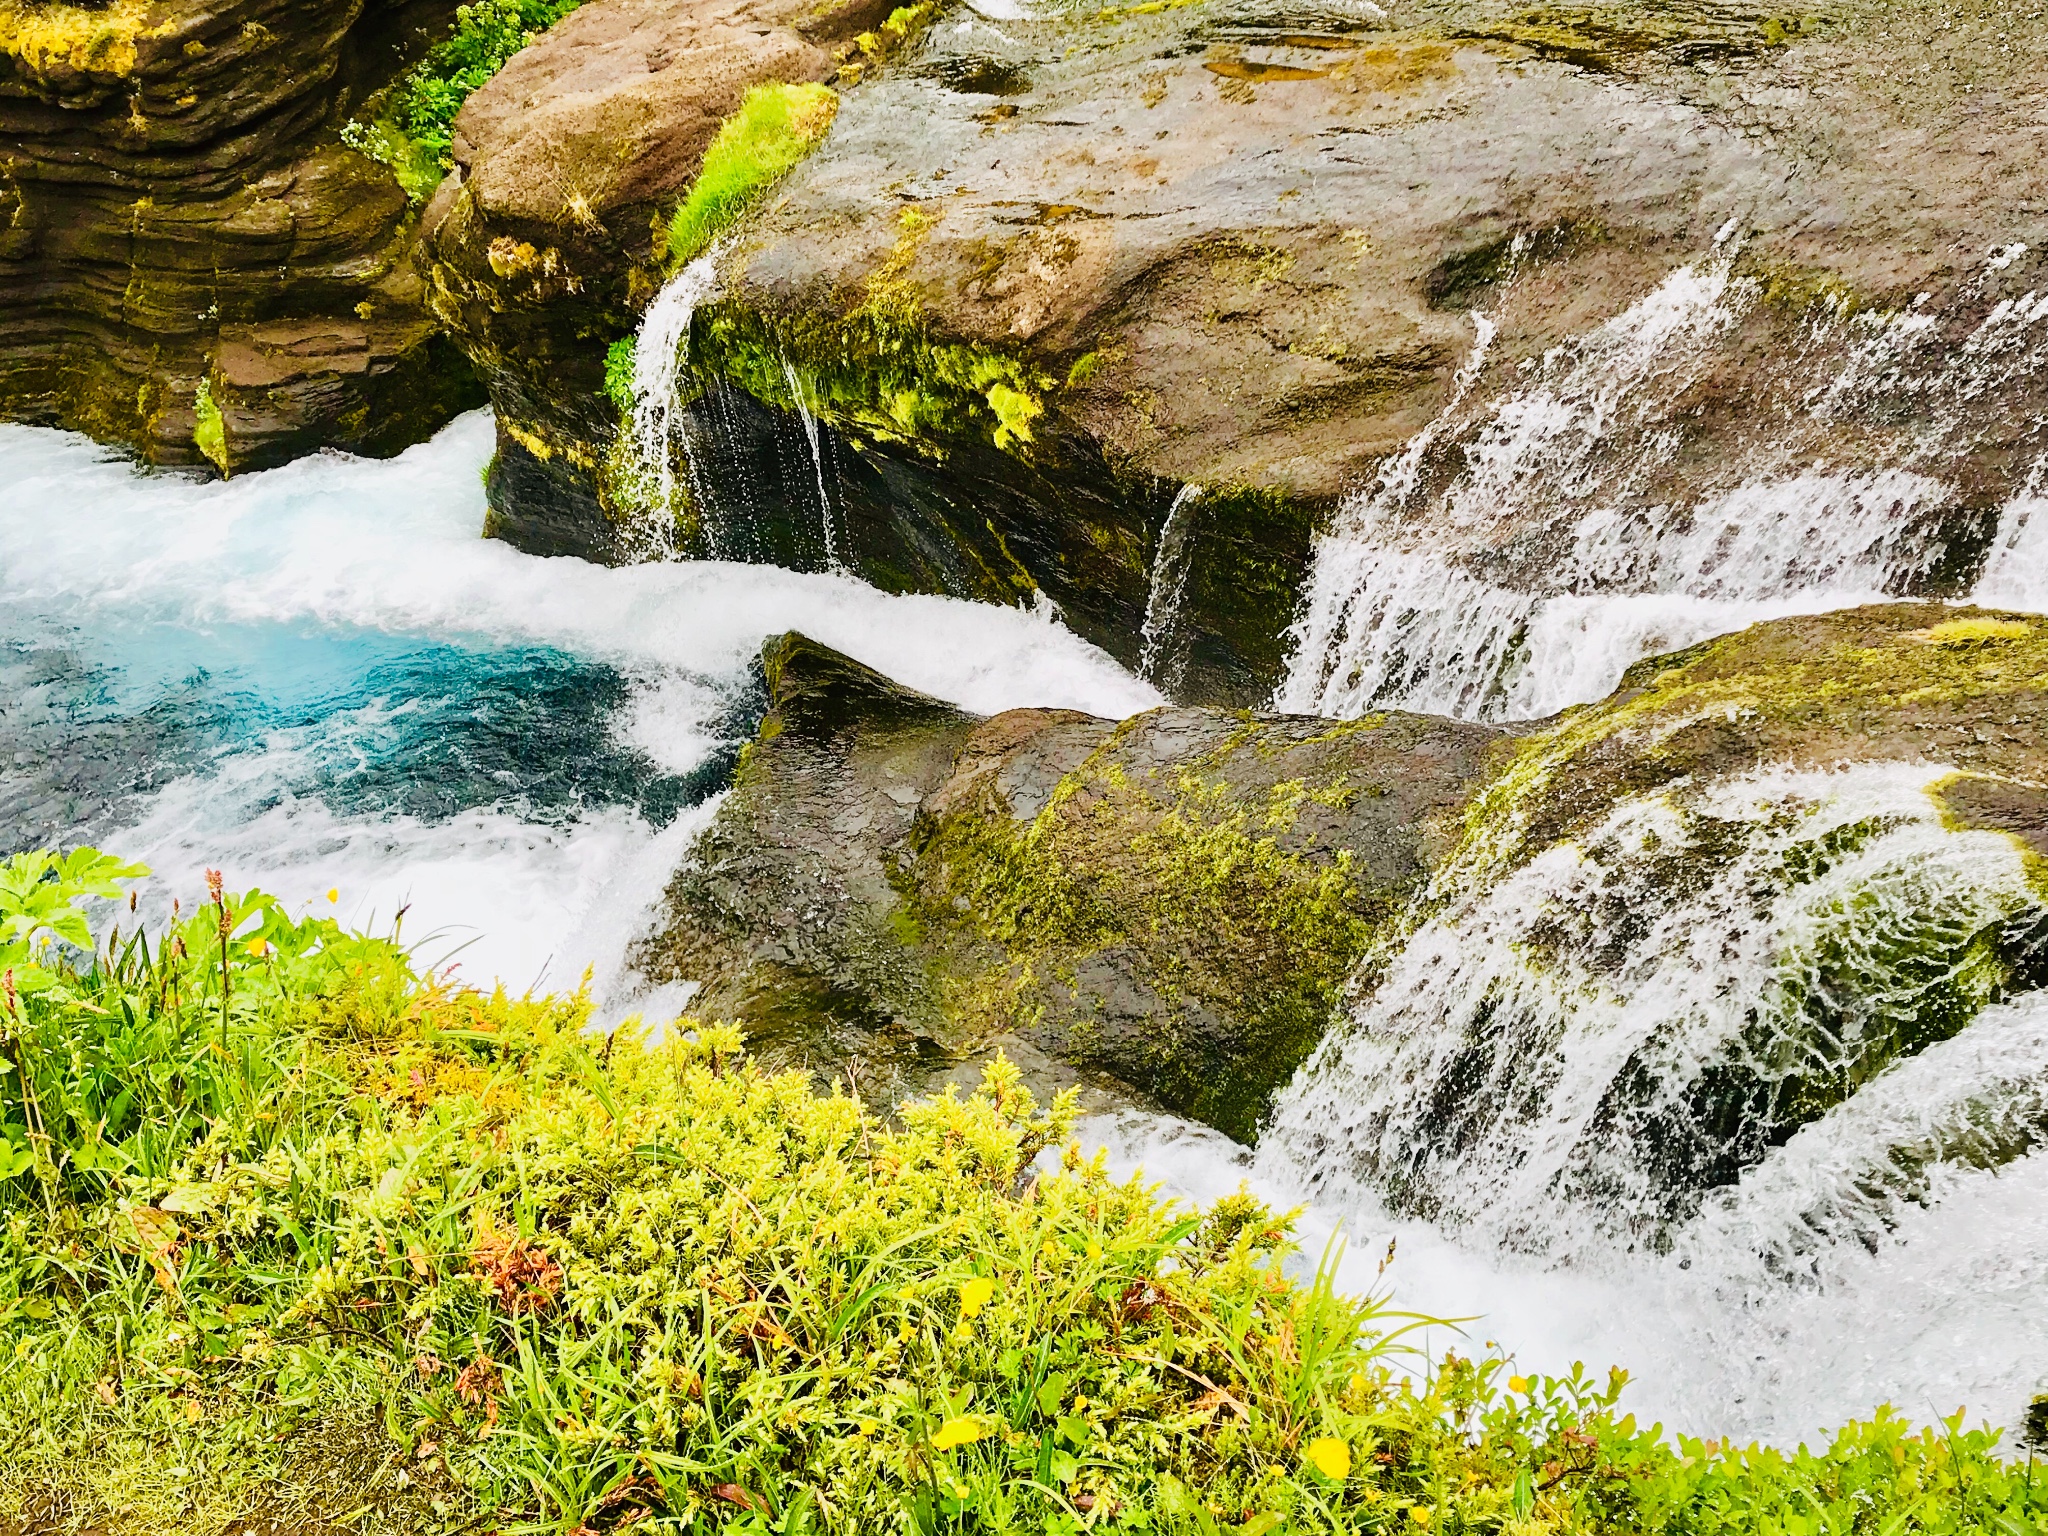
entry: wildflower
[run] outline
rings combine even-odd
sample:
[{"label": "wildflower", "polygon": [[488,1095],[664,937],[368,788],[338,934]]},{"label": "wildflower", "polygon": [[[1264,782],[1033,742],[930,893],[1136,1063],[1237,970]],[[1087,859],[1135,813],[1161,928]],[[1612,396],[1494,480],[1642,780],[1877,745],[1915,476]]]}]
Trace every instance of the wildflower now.
[{"label": "wildflower", "polygon": [[260,937],[249,939],[246,947],[248,952],[252,957],[261,958],[267,954],[270,947],[268,941]]},{"label": "wildflower", "polygon": [[992,1299],[995,1287],[993,1279],[986,1277],[974,1277],[964,1282],[960,1287],[960,1317],[963,1322],[974,1318]]},{"label": "wildflower", "polygon": [[990,1432],[986,1422],[978,1417],[966,1417],[946,1420],[931,1438],[931,1446],[937,1450],[946,1450],[977,1441],[985,1437]]},{"label": "wildflower", "polygon": [[1510,1377],[1507,1384],[1510,1391],[1519,1394],[1525,1394],[1529,1391],[1530,1385],[1528,1378],[1520,1375],[1515,1375]]},{"label": "wildflower", "polygon": [[1411,1520],[1418,1526],[1426,1529],[1431,1525],[1432,1515],[1430,1510],[1420,1505],[1410,1506],[1408,1513]]},{"label": "wildflower", "polygon": [[1332,1481],[1342,1481],[1347,1477],[1351,1466],[1351,1451],[1347,1441],[1334,1437],[1323,1437],[1313,1441],[1304,1450],[1304,1460],[1319,1473]]},{"label": "wildflower", "polygon": [[326,898],[330,904],[337,904],[339,899],[339,894],[338,886],[334,888],[330,888],[326,894]]}]

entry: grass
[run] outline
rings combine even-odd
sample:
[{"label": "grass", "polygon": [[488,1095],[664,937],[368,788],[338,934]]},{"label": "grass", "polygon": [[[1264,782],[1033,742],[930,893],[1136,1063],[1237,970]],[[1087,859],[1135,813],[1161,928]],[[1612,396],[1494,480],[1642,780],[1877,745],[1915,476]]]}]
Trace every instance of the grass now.
[{"label": "grass", "polygon": [[724,121],[705,154],[703,165],[686,199],[674,212],[667,229],[667,257],[671,268],[679,268],[707,248],[715,237],[750,209],[820,141],[837,113],[838,97],[830,87],[814,83],[777,83],[754,86],[744,97],[738,110]]},{"label": "grass", "polygon": [[0,1509],[0,1524],[124,1533],[228,1530],[666,1532],[1310,1532],[2019,1533],[2040,1528],[2048,1487],[1960,1418],[1923,1431],[1884,1411],[1818,1450],[1789,1453],[1664,1438],[1619,1410],[1624,1375],[1523,1379],[1505,1359],[1448,1357],[1412,1378],[1400,1370],[1404,1318],[1284,1266],[1289,1220],[1243,1195],[1185,1212],[1065,1149],[1071,1100],[1040,1108],[1000,1060],[973,1094],[912,1104],[886,1123],[842,1093],[759,1069],[730,1028],[593,1033],[586,998],[480,994],[418,968],[400,946],[211,882],[206,902],[152,932],[116,903],[140,870],[87,850],[0,862]]}]

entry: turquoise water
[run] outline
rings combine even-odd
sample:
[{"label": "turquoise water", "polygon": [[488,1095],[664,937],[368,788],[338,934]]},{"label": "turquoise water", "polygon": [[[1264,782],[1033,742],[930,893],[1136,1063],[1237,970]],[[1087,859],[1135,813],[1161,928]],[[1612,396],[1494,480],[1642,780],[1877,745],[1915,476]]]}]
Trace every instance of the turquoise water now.
[{"label": "turquoise water", "polygon": [[480,412],[389,462],[325,455],[223,484],[139,470],[69,433],[0,426],[0,689],[0,849],[93,840],[151,864],[161,897],[197,892],[204,867],[318,907],[336,889],[345,917],[379,926],[407,907],[406,931],[480,975],[563,984],[591,965],[623,1004],[636,999],[621,956],[710,808],[761,708],[756,658],[763,638],[796,627],[935,694],[976,710],[1057,703],[1121,716],[1158,698],[1047,614],[879,592],[847,578],[714,563],[665,563],[618,569],[530,556],[479,536],[492,423]]}]

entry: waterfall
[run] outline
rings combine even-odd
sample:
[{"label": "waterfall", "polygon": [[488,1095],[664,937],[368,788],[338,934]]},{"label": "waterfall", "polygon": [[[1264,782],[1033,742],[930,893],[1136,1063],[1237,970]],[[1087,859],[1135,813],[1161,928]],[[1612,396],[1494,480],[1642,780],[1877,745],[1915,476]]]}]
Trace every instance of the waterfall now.
[{"label": "waterfall", "polygon": [[[2018,259],[2008,247],[1942,312],[1922,302],[1893,313],[1855,313],[1825,301],[1807,313],[1800,351],[1783,356],[1752,386],[1772,427],[1723,465],[1686,459],[1693,391],[1741,360],[1730,353],[1762,300],[1758,284],[1735,273],[1735,251],[1724,244],[1591,332],[1526,363],[1507,392],[1480,404],[1455,387],[1437,417],[1384,467],[1375,485],[1349,499],[1317,546],[1276,708],[1351,716],[1390,705],[1490,720],[1531,719],[1605,694],[1632,661],[1775,616],[1876,601],[1924,589],[1944,563],[1964,499],[1951,470],[2015,421],[2038,436],[2046,429],[2025,402],[2048,365],[2048,293],[1990,300],[1986,287]],[[2033,541],[2048,539],[2048,519],[2030,520],[2042,483],[2038,467],[2031,490],[2008,505],[1979,589],[1980,600],[2042,605]],[[1680,502],[1668,486],[1704,482],[1707,488]],[[1845,444],[1875,462],[1840,463]],[[1486,355],[1476,343],[1468,376]]]},{"label": "waterfall", "polygon": [[1982,605],[2048,612],[2048,454],[2044,454],[2034,465],[2025,488],[2002,509],[1999,527],[1972,598]]},{"label": "waterfall", "polygon": [[1182,486],[1170,505],[1157,537],[1142,628],[1138,675],[1171,696],[1179,689],[1187,660],[1186,651],[1175,633],[1182,606],[1190,566],[1193,508],[1204,492],[1201,486],[1191,482]]},{"label": "waterfall", "polygon": [[818,492],[827,569],[837,571],[844,569],[837,550],[832,504],[826,486],[819,424],[808,403],[801,378],[792,362],[786,356],[781,360],[785,376],[809,450]]},{"label": "waterfall", "polygon": [[665,284],[643,316],[635,344],[631,402],[621,443],[620,478],[643,514],[627,532],[628,551],[643,559],[672,556],[678,488],[674,461],[681,455],[693,494],[703,500],[687,433],[684,403],[678,399],[677,384],[688,361],[690,329],[697,308],[717,293],[719,249],[716,245],[684,266]]},{"label": "waterfall", "polygon": [[1335,1028],[1276,1108],[1259,1161],[1343,1208],[1369,1204],[1426,1218],[1468,1242],[1576,1264],[1635,1250],[1791,1255],[1820,1241],[1818,1221],[1868,1225],[1923,1188],[1932,1165],[1961,1157],[1967,1167],[2021,1156],[2048,1127],[2040,1081],[2040,1006],[1990,1007],[2036,968],[2048,921],[2015,843],[1998,833],[1950,830],[1930,790],[1944,771],[1924,765],[1865,765],[1835,773],[1783,770],[1621,802],[1592,830],[1505,869],[1497,847],[1453,861],[1424,905],[1428,914],[1362,973],[1363,999]]}]

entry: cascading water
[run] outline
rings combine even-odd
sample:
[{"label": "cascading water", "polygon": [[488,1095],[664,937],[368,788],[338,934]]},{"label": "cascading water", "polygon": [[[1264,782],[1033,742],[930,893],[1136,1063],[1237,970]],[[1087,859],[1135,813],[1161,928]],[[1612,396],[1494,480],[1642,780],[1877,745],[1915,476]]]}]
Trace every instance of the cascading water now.
[{"label": "cascading water", "polygon": [[[1247,1177],[1276,1203],[1313,1199],[1305,1236],[1318,1245],[1340,1220],[1367,1263],[1397,1237],[1394,1300],[1443,1316],[1483,1313],[1486,1336],[1514,1342],[1527,1366],[1560,1370],[1576,1357],[1637,1371],[1636,1407],[1692,1431],[1795,1439],[1889,1401],[1922,1418],[1957,1408],[2011,1423],[2048,1374],[2048,1121],[2048,913],[2017,845],[2002,834],[1951,829],[1938,798],[1946,770],[1910,764],[1772,772],[1621,801],[1584,835],[1537,850],[1512,845],[1513,830],[1475,840],[1419,901],[1413,920],[1361,967],[1356,1002],[1278,1103],[1256,1155],[1233,1153],[1209,1134],[1135,1114],[1091,1127],[1120,1156],[1205,1199]],[[1375,1283],[1354,1260],[1350,1284]]]},{"label": "cascading water", "polygon": [[1177,631],[1189,570],[1194,509],[1204,492],[1200,485],[1189,483],[1178,490],[1161,524],[1156,542],[1140,636],[1139,676],[1171,695],[1177,692],[1186,663],[1186,653]]},{"label": "cascading water", "polygon": [[[1605,694],[1632,661],[1774,616],[1865,603],[1924,589],[1972,522],[1952,471],[2013,420],[2031,420],[2022,398],[2048,368],[2048,293],[1998,299],[1957,339],[1949,319],[1922,304],[1897,313],[1850,313],[1824,302],[1808,315],[1798,356],[1781,356],[1756,411],[1771,423],[1724,468],[1686,463],[1685,486],[1725,474],[1730,483],[1675,504],[1666,483],[1686,454],[1697,394],[1718,371],[1765,299],[1761,283],[1737,274],[1737,251],[1726,240],[1711,256],[1673,272],[1656,290],[1593,332],[1522,366],[1533,377],[1492,401],[1472,401],[1471,379],[1487,358],[1483,334],[1439,417],[1386,466],[1374,488],[1350,499],[1318,547],[1276,707],[1345,716],[1390,706],[1495,720],[1534,718]],[[1980,592],[1985,601],[2040,600],[2004,548],[2025,537],[2029,492],[2008,504]],[[2022,247],[2001,251],[1951,308],[1976,313],[1986,284],[2014,265]],[[1841,464],[1845,442],[1875,462]]]},{"label": "cascading water", "polygon": [[670,278],[644,313],[635,341],[630,407],[620,445],[620,481],[638,502],[642,512],[628,532],[629,552],[643,559],[666,558],[674,553],[677,496],[676,459],[684,463],[692,494],[701,503],[705,489],[697,479],[686,410],[676,387],[687,364],[691,325],[697,308],[717,294],[719,249],[715,244]]},{"label": "cascading water", "polygon": [[621,957],[708,811],[721,770],[751,726],[751,666],[765,635],[797,628],[917,687],[981,712],[1050,701],[1120,716],[1159,698],[1043,613],[879,592],[847,578],[750,565],[662,562],[616,568],[529,556],[476,534],[485,513],[478,473],[493,448],[491,420],[479,413],[388,462],[323,455],[218,485],[134,469],[69,433],[0,426],[0,742],[0,848],[92,840],[148,863],[189,902],[204,866],[327,911],[325,892],[338,887],[343,918],[380,926],[408,904],[407,935],[441,934],[430,955],[472,938],[460,957],[467,976],[566,986],[591,964],[617,1007],[637,1006]]},{"label": "cascading water", "polygon": [[809,404],[802,379],[791,360],[783,358],[783,368],[787,384],[796,407],[817,485],[826,565],[831,570],[844,569],[838,552],[832,501],[827,489],[819,423]]}]

